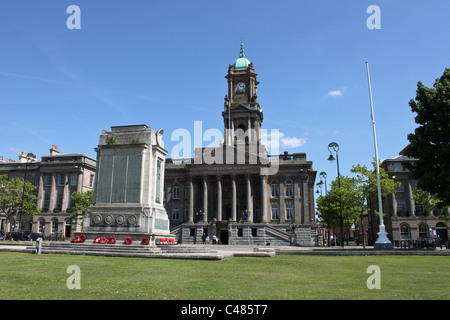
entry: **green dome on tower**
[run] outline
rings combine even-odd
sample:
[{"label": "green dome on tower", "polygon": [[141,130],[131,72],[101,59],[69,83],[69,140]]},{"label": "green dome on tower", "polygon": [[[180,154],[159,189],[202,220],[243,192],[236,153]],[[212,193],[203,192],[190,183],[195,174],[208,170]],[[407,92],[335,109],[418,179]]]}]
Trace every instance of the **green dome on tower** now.
[{"label": "green dome on tower", "polygon": [[251,62],[246,58],[245,57],[244,46],[242,41],[241,40],[241,45],[239,58],[235,61],[233,65],[235,71],[246,70],[247,70]]}]

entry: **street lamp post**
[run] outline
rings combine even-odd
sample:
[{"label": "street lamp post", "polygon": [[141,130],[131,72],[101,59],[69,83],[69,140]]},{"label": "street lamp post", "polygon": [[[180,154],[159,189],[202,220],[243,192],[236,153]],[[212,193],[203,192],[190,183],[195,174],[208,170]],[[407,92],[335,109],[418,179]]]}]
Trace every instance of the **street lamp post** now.
[{"label": "street lamp post", "polygon": [[[332,163],[335,159],[337,162],[338,184],[339,189],[339,193],[340,201],[339,199],[340,209],[340,224],[341,240],[341,244],[342,248],[344,246],[343,237],[343,222],[342,205],[341,188],[340,179],[339,162],[338,153],[339,149],[339,145],[335,142],[331,142],[328,146],[328,149],[330,153],[330,155],[328,159]],[[336,159],[334,158],[332,152],[334,151],[336,154]]]},{"label": "street lamp post", "polygon": [[378,151],[376,133],[374,113],[373,104],[372,93],[370,80],[369,67],[367,60],[366,65],[368,82],[370,102],[371,112],[372,127],[373,131],[374,144],[376,163],[377,184],[378,198],[379,209],[380,223],[379,227],[378,238],[374,245],[374,249],[379,250],[393,249],[392,243],[387,237],[387,233],[385,230],[385,226],[383,220],[383,214],[382,197],[380,179]]},{"label": "street lamp post", "polygon": [[324,179],[325,187],[325,194],[327,197],[327,185],[326,181],[327,175],[325,172],[320,172],[319,176]]}]

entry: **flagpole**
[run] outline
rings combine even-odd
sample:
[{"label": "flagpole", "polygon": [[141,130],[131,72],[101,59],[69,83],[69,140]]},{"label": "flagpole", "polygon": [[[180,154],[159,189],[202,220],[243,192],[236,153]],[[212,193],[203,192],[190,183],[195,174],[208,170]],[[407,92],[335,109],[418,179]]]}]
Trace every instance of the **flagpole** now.
[{"label": "flagpole", "polygon": [[382,198],[380,178],[378,152],[376,132],[373,103],[371,86],[369,68],[369,64],[366,60],[367,80],[368,78],[369,95],[370,99],[371,115],[373,133],[376,164],[377,184],[378,198],[378,202],[380,221],[378,236],[378,238],[374,245],[374,249],[378,250],[393,249],[392,244],[387,237],[387,232],[385,231],[385,227],[383,219],[383,213]]}]

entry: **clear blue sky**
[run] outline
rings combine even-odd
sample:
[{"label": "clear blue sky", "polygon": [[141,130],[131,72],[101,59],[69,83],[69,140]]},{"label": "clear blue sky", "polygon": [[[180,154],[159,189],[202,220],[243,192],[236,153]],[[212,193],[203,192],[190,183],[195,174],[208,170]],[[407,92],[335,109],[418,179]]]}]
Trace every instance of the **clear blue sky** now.
[{"label": "clear blue sky", "polygon": [[[370,65],[380,159],[393,158],[407,145],[407,136],[416,126],[408,102],[415,97],[416,83],[421,80],[430,87],[449,65],[450,1],[378,1],[314,1],[186,0],[151,1],[23,0],[19,1],[2,1],[0,5],[0,155],[17,160],[21,151],[33,152],[39,157],[48,154],[52,144],[58,145],[61,153],[81,152],[95,158],[95,149],[101,131],[117,125],[146,124],[156,130],[164,128],[166,148],[169,152],[176,143],[170,141],[171,132],[183,127],[193,133],[194,121],[203,121],[203,130],[211,128],[224,129],[221,114],[227,87],[225,76],[229,65],[238,58],[240,41],[244,38],[246,57],[252,61],[259,76],[258,100],[264,111],[263,129],[280,129],[285,139],[279,151],[305,152],[315,170],[328,172],[328,182],[336,177],[336,165],[329,163],[327,145],[334,140],[341,146],[339,154],[342,175],[348,174],[351,166],[359,163],[369,165],[374,155],[370,110],[365,61],[369,60]],[[81,8],[81,30],[70,30],[66,27],[67,7],[73,3]],[[366,27],[367,7],[374,4],[381,8],[381,30],[371,30]]]}]

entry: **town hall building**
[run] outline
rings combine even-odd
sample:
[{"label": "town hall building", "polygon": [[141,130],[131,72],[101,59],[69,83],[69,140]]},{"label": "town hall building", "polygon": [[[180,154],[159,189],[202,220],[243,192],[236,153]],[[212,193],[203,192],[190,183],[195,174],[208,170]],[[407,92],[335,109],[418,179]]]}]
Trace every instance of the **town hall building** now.
[{"label": "town hall building", "polygon": [[228,69],[227,75],[228,91],[221,114],[224,122],[224,140],[219,147],[194,149],[194,158],[180,159],[165,158],[165,186],[164,205],[170,220],[171,233],[177,237],[177,242],[185,244],[204,243],[206,237],[223,244],[284,245],[297,245],[312,246],[320,244],[315,221],[314,196],[314,185],[317,172],[313,170],[311,161],[307,161],[305,153],[287,153],[269,155],[263,142],[262,133],[263,112],[257,98],[258,81],[254,66],[245,56],[242,43],[239,57]]}]

